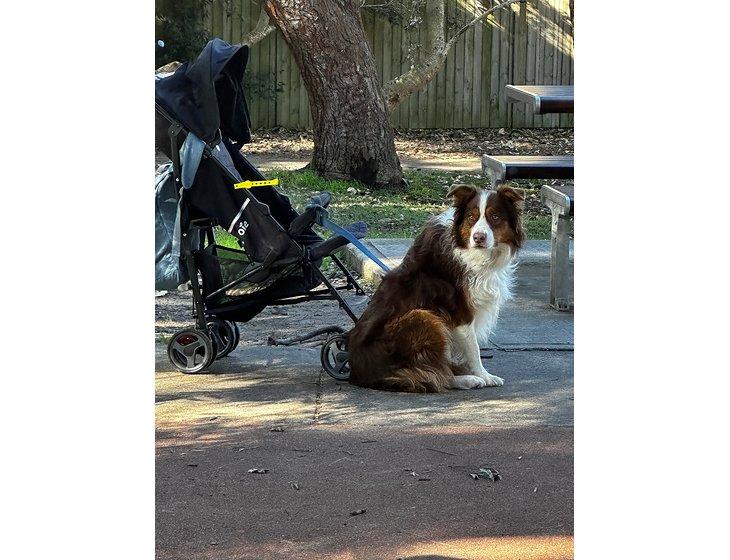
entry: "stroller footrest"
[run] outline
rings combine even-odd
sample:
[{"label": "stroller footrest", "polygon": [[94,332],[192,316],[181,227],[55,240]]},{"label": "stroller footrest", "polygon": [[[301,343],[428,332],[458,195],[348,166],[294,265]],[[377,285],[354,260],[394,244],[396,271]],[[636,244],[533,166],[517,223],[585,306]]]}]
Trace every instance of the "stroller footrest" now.
[{"label": "stroller footrest", "polygon": [[[310,249],[310,256],[314,261],[325,256],[329,255],[341,247],[349,243],[348,239],[341,235],[333,235],[325,241],[314,245]],[[357,239],[362,239],[367,233],[367,225],[361,221],[343,228],[353,235]]]},{"label": "stroller footrest", "polygon": [[329,255],[341,247],[349,243],[347,239],[339,235],[334,235],[326,240],[311,247],[310,250],[310,258],[314,261]]}]

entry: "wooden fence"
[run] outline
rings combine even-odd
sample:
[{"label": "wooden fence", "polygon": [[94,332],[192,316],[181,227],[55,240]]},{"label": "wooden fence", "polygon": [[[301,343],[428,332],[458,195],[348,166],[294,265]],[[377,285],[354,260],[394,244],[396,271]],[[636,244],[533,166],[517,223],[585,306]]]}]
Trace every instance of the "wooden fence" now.
[{"label": "wooden fence", "polygon": [[[569,0],[528,0],[491,14],[484,23],[472,26],[452,47],[444,67],[425,89],[414,93],[393,110],[390,121],[398,128],[570,127],[573,123],[573,115],[535,115],[523,104],[506,102],[504,84],[523,84],[562,85],[573,84],[573,25],[569,15]],[[311,118],[306,90],[296,64],[281,34],[277,31],[252,47],[247,72],[248,98],[253,127],[311,128]],[[399,23],[392,24],[386,15],[367,8],[363,13],[364,25],[381,79],[385,82],[407,70],[423,49],[417,49],[422,31],[420,27],[406,29]],[[257,23],[261,6],[252,0],[213,0],[205,24],[212,35],[236,44]],[[455,29],[473,19],[473,0],[446,0],[447,28]]]}]

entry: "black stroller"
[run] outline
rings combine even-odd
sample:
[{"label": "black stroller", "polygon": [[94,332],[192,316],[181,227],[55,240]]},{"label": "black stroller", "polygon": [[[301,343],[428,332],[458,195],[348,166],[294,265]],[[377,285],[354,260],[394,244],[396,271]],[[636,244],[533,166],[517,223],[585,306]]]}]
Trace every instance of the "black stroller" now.
[{"label": "black stroller", "polygon": [[[327,208],[332,196],[326,192],[313,196],[302,215],[295,211],[288,198],[275,189],[276,180],[269,181],[239,152],[242,145],[250,141],[250,123],[242,86],[249,48],[213,38],[194,62],[181,65],[174,73],[156,77],[156,147],[171,159],[166,202],[157,191],[158,212],[163,202],[173,205],[174,225],[167,227],[168,238],[157,237],[156,271],[166,258],[168,267],[176,267],[174,282],[189,281],[192,289],[195,326],[176,332],[168,344],[168,358],[181,372],[194,373],[207,369],[214,360],[224,357],[237,346],[240,335],[236,322],[247,322],[269,305],[293,304],[315,300],[335,300],[354,322],[358,319],[339,291],[354,289],[359,296],[365,292],[334,252],[351,242],[387,271],[387,267],[359,241],[368,230],[362,221],[344,228],[328,220]],[[340,327],[329,327],[330,334],[322,348],[321,357],[324,370],[337,379],[349,378],[345,334]],[[334,285],[319,268],[324,258],[329,256],[347,280],[343,285]],[[232,249],[216,242],[216,227],[226,231],[238,240],[241,249]],[[325,240],[312,229],[316,223],[334,233]]]}]

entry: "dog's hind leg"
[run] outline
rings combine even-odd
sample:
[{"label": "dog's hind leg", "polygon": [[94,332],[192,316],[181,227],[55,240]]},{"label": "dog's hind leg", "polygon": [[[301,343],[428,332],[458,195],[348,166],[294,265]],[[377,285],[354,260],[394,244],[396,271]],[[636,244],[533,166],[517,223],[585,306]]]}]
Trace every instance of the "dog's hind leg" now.
[{"label": "dog's hind leg", "polygon": [[393,358],[400,366],[379,380],[378,388],[387,390],[411,392],[439,392],[449,388],[453,382],[453,376],[447,357],[450,342],[447,328],[439,317],[427,310],[415,309],[386,325],[385,334],[392,341],[394,352]]}]

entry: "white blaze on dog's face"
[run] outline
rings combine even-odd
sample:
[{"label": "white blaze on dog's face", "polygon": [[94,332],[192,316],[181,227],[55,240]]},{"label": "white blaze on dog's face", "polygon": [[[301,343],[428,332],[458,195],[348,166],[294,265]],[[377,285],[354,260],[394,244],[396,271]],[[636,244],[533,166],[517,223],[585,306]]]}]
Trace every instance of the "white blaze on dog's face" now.
[{"label": "white blaze on dog's face", "polygon": [[491,191],[482,190],[477,193],[476,206],[467,214],[466,219],[468,224],[473,223],[468,236],[468,248],[482,248],[491,249],[495,243],[494,235],[486,216],[486,209],[488,199],[492,193]]},{"label": "white blaze on dog's face", "polygon": [[480,189],[470,185],[454,184],[447,196],[454,198],[453,233],[455,244],[462,250],[487,251],[501,244],[509,246],[513,255],[524,241],[524,233],[521,226],[521,214],[523,197],[514,189],[504,186],[495,191]]}]

